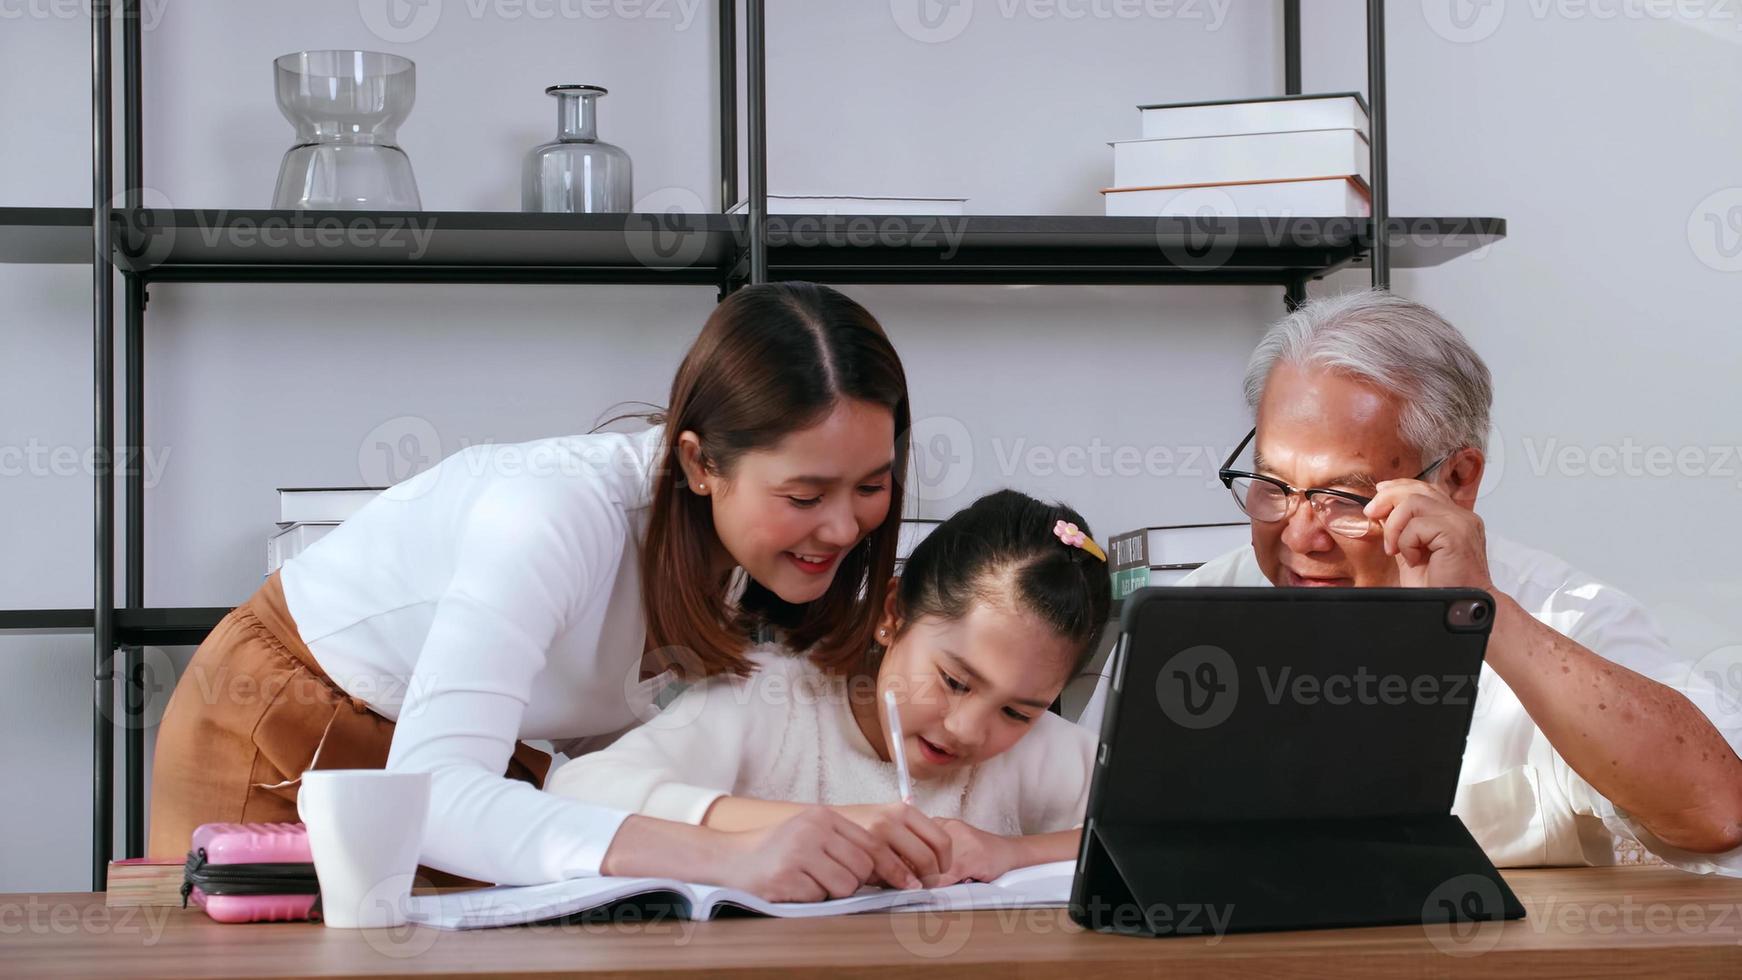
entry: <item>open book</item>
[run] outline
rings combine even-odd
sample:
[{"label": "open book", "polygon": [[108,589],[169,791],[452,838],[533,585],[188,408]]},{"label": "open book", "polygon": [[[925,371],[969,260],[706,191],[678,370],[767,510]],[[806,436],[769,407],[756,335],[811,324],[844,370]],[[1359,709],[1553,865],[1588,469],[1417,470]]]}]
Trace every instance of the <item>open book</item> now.
[{"label": "open book", "polygon": [[989,883],[967,883],[932,889],[865,889],[847,898],[811,903],[772,903],[739,890],[659,878],[591,877],[533,886],[501,887],[409,898],[408,920],[440,929],[459,930],[517,925],[567,917],[626,901],[646,902],[693,921],[711,919],[723,908],[777,917],[818,917],[876,911],[914,911],[992,908],[1062,907],[1068,903],[1075,862],[1063,861],[1017,869]]}]

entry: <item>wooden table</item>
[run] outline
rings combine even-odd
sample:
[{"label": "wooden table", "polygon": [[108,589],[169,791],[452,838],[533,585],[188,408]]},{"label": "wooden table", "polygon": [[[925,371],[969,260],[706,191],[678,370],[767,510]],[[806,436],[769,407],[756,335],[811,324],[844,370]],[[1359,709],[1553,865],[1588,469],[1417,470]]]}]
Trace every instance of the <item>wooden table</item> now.
[{"label": "wooden table", "polygon": [[812,976],[826,971],[860,976],[1063,977],[1075,980],[1145,976],[1269,976],[1526,975],[1538,978],[1679,974],[1742,977],[1742,880],[1699,876],[1662,868],[1622,868],[1513,871],[1505,875],[1529,911],[1526,920],[1481,925],[1456,935],[1443,928],[1395,927],[1148,940],[1083,932],[1060,910],[879,914],[812,920],[733,919],[708,923],[675,922],[548,926],[456,933],[415,928],[378,932],[335,930],[312,924],[218,925],[191,909],[106,909],[99,894],[0,895],[0,974],[24,976],[311,977],[409,975],[619,976],[636,978],[735,975]]}]

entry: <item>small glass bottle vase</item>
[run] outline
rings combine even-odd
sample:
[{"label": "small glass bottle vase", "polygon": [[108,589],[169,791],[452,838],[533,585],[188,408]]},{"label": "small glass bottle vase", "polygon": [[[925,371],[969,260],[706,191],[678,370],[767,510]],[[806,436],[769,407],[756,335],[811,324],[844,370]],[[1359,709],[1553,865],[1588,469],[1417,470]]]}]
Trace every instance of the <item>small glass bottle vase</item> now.
[{"label": "small glass bottle vase", "polygon": [[536,147],[528,154],[523,171],[523,210],[529,212],[588,213],[627,212],[633,208],[632,163],[625,150],[597,138],[597,100],[608,93],[605,88],[589,85],[555,85],[545,90],[558,100],[558,140]]},{"label": "small glass bottle vase", "polygon": [[282,209],[376,210],[421,210],[421,202],[409,158],[397,144],[397,129],[409,115],[415,100],[415,64],[408,59],[391,54],[349,50],[324,50],[285,55],[274,62],[278,106],[296,128],[296,144],[284,155],[272,206]]}]

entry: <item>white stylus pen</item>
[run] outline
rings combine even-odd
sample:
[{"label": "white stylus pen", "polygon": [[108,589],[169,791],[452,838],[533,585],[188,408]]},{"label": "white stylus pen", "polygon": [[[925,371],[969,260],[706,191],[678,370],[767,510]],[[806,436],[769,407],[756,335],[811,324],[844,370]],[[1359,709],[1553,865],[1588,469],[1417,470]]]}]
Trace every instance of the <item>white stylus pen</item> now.
[{"label": "white stylus pen", "polygon": [[899,790],[902,802],[912,804],[912,789],[911,780],[905,756],[904,738],[894,692],[885,690],[884,695],[888,729],[893,748],[892,753],[897,770]]}]

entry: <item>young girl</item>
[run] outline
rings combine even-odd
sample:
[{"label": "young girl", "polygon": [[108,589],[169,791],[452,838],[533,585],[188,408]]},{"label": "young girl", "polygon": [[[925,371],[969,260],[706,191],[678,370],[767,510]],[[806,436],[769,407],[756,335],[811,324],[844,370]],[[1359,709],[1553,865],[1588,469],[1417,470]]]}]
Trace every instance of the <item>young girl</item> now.
[{"label": "young girl", "polygon": [[743,288],[715,308],[675,376],[661,425],[634,435],[602,433],[469,448],[387,491],[286,567],[220,623],[196,653],[167,708],[157,741],[151,817],[152,855],[182,855],[197,824],[296,820],[297,783],[307,768],[378,768],[431,774],[430,804],[420,859],[430,868],[492,883],[528,884],[590,874],[673,875],[744,888],[771,899],[817,899],[854,892],[886,847],[846,819],[808,814],[785,828],[731,835],[562,799],[538,791],[550,759],[520,741],[549,738],[567,753],[635,725],[669,680],[748,672],[751,628],[778,624],[788,645],[824,656],[859,653],[873,638],[877,618],[863,597],[881,600],[894,565],[905,460],[895,442],[911,425],[904,369],[880,325],[862,306],[831,288],[789,282]]},{"label": "young girl", "polygon": [[[752,677],[716,677],[686,691],[659,715],[609,748],[570,761],[553,775],[547,789],[564,796],[714,828],[744,830],[780,821],[807,804],[824,804],[892,841],[912,868],[922,867],[939,834],[947,838],[948,867],[926,885],[993,878],[1013,868],[1075,856],[1091,775],[1097,736],[1047,710],[1092,653],[1110,612],[1110,579],[1104,556],[1075,511],[1008,490],[988,495],[940,525],[916,549],[886,596],[876,642],[858,659],[832,663],[763,649]],[[912,807],[902,807],[884,703],[884,692],[894,692],[913,789]],[[908,869],[882,873],[884,882],[905,888],[922,884]]]}]

